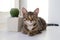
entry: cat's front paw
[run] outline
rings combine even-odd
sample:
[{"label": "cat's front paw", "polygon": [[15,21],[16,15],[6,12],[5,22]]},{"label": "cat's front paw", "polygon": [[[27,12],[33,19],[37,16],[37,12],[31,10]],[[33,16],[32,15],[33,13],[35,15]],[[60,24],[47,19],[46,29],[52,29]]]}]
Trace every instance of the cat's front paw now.
[{"label": "cat's front paw", "polygon": [[33,36],[35,35],[31,32],[29,32],[28,34],[29,36]]},{"label": "cat's front paw", "polygon": [[29,36],[34,36],[34,34],[30,33],[29,32]]}]

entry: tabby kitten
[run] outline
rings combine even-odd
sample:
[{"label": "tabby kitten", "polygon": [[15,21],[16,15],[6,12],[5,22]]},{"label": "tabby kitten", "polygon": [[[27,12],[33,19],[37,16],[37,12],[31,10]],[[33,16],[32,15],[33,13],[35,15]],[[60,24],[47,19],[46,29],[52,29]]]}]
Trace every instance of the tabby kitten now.
[{"label": "tabby kitten", "polygon": [[46,24],[45,20],[40,17],[38,17],[39,9],[40,8],[37,8],[33,11],[35,12],[29,12],[24,8],[22,8],[23,18],[23,25],[22,32],[31,36],[41,33],[44,29],[45,30],[47,25]]}]

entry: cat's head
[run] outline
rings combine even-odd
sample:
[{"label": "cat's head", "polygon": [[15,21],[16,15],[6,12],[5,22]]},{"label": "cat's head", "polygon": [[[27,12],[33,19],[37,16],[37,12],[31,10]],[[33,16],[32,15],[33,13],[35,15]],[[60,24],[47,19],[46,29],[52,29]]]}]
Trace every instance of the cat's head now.
[{"label": "cat's head", "polygon": [[29,12],[24,8],[22,8],[22,11],[24,20],[32,21],[36,21],[38,17],[39,9],[40,8],[37,8],[33,11],[35,12]]}]

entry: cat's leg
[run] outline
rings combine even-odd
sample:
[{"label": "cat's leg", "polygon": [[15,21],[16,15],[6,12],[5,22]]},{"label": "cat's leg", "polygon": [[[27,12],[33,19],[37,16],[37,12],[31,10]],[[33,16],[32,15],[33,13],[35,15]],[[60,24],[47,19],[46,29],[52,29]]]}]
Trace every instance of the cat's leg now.
[{"label": "cat's leg", "polygon": [[47,25],[45,21],[43,21],[42,23],[43,27],[42,25],[42,30],[46,30]]},{"label": "cat's leg", "polygon": [[42,31],[46,30],[47,26],[45,22],[43,22],[41,28],[42,26],[42,30],[40,31]]},{"label": "cat's leg", "polygon": [[26,25],[24,25],[23,28],[22,32],[25,34],[28,34],[29,30],[28,30]]},{"label": "cat's leg", "polygon": [[42,32],[38,30],[32,30],[34,31],[30,31],[29,36],[33,36]]},{"label": "cat's leg", "polygon": [[45,20],[43,18],[39,18],[39,23],[42,28],[42,30],[40,31],[46,30],[47,25]]},{"label": "cat's leg", "polygon": [[42,29],[42,31],[46,30],[46,26],[43,26]]},{"label": "cat's leg", "polygon": [[40,31],[38,28],[34,28],[36,29],[30,31],[29,35],[31,36],[41,33],[41,29]]},{"label": "cat's leg", "polygon": [[25,29],[23,31],[24,34],[28,34],[29,31]]}]

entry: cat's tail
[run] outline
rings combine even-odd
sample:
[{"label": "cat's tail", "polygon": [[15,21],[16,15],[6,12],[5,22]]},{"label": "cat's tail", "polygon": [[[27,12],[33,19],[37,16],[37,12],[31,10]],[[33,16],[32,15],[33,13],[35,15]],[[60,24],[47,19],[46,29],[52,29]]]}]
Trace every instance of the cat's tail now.
[{"label": "cat's tail", "polygon": [[47,26],[59,26],[59,24],[55,24],[51,23],[52,24],[47,24]]}]

